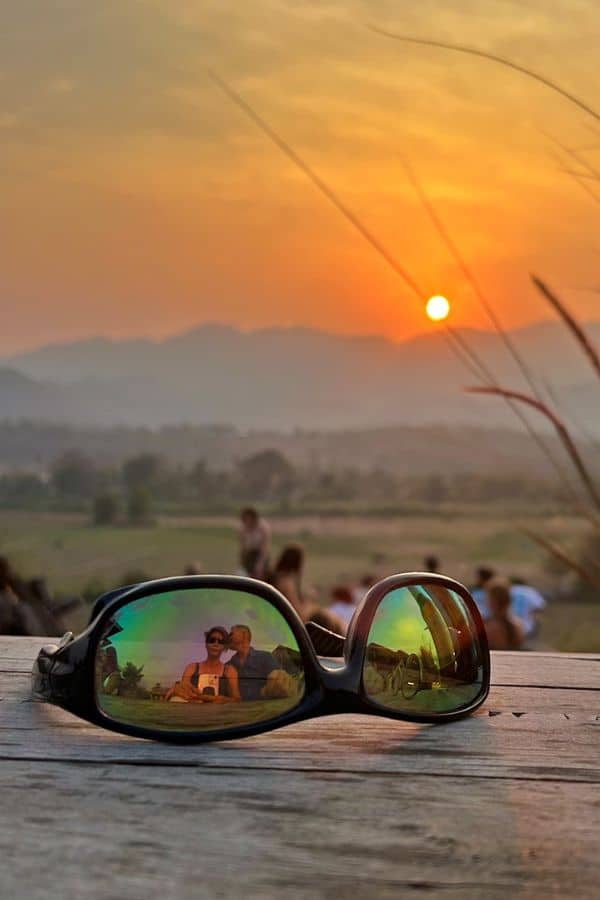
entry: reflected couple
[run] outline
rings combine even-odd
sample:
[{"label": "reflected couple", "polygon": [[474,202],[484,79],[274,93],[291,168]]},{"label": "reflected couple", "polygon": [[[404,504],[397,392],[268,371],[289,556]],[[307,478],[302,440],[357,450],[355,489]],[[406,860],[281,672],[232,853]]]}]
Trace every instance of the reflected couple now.
[{"label": "reflected couple", "polygon": [[[165,699],[172,702],[199,703],[229,703],[250,700],[288,697],[293,689],[289,676],[279,665],[274,656],[269,652],[255,649],[252,645],[252,631],[247,625],[234,625],[230,632],[222,626],[212,626],[205,634],[206,659],[190,662],[186,667],[180,680],[176,682],[167,693]],[[234,651],[234,655],[227,661],[221,660],[225,651]]]}]

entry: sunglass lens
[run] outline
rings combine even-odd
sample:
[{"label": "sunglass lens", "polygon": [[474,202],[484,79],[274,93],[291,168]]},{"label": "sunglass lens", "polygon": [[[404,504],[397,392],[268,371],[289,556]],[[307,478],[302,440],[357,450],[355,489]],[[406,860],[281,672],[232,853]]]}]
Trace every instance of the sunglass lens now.
[{"label": "sunglass lens", "polygon": [[486,652],[479,625],[466,602],[458,593],[438,584],[416,584],[392,590],[382,597],[370,627],[363,670],[363,687],[368,698],[375,704],[397,712],[419,715],[433,715],[460,711],[472,705],[483,693]]},{"label": "sunglass lens", "polygon": [[[264,598],[244,591],[207,588],[197,588],[162,593],[135,600],[121,607],[106,624],[96,652],[95,667],[96,699],[100,711],[114,721],[162,732],[203,733],[230,729],[277,718],[299,704],[304,694],[304,667],[300,650],[292,631],[281,613]],[[232,630],[227,647],[221,634],[205,635],[216,624]],[[222,645],[221,654],[208,656],[205,643]]]}]

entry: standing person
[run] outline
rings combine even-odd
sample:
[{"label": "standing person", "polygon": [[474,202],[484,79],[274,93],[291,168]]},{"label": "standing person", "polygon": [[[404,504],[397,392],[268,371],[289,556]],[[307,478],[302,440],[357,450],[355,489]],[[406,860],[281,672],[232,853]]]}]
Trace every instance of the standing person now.
[{"label": "standing person", "polygon": [[251,577],[261,579],[266,578],[268,567],[271,537],[271,531],[267,522],[260,517],[256,509],[252,507],[245,507],[240,514],[241,525],[239,533],[240,553],[240,564],[245,573]]},{"label": "standing person", "polygon": [[424,572],[439,573],[441,570],[441,566],[440,561],[438,557],[434,555],[427,555],[424,559]]},{"label": "standing person", "polygon": [[486,582],[487,605],[490,613],[485,623],[489,646],[493,650],[518,650],[522,647],[525,635],[525,628],[522,622],[511,611],[511,600],[510,583],[505,579],[494,577]]},{"label": "standing person", "polygon": [[271,574],[271,582],[289,601],[303,618],[306,606],[306,599],[303,594],[301,582],[304,559],[304,551],[299,545],[291,544],[284,547]]},{"label": "standing person", "polygon": [[229,635],[226,628],[219,626],[213,626],[205,634],[206,657],[203,661],[189,663],[184,670],[181,680],[176,682],[167,693],[165,699],[169,701],[202,702],[213,702],[220,703],[240,701],[237,669],[229,663],[224,663],[221,659],[223,652],[228,649]]}]

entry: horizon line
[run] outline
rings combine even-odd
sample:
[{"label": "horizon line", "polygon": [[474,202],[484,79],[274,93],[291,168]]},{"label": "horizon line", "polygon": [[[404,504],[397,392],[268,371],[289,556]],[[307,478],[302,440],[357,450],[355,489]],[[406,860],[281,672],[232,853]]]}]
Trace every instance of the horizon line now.
[{"label": "horizon line", "polygon": [[[6,362],[23,355],[54,348],[58,349],[93,342],[104,342],[115,345],[140,342],[158,345],[186,337],[196,332],[212,329],[220,329],[246,336],[274,333],[304,332],[349,340],[381,340],[397,346],[440,333],[439,324],[430,323],[430,328],[415,332],[405,338],[399,339],[382,333],[372,332],[355,332],[337,331],[301,323],[284,325],[277,324],[254,327],[246,327],[229,322],[207,320],[180,330],[159,335],[145,334],[132,334],[128,336],[121,336],[98,332],[87,333],[77,337],[25,345],[19,349],[0,353],[0,360]],[[556,318],[547,317],[538,319],[527,324],[507,329],[508,333],[515,334],[548,324],[561,325]],[[492,327],[455,326],[456,331],[497,336],[497,331]],[[587,326],[600,325],[600,318],[583,320],[582,325]]]}]

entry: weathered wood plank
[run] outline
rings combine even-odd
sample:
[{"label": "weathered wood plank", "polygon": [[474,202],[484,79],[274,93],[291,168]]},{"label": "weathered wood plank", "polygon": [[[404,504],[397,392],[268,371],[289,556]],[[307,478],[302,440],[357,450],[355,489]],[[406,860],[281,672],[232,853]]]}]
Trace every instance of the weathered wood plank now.
[{"label": "weathered wood plank", "polygon": [[3,807],[11,813],[0,818],[0,845],[3,849],[2,882],[4,896],[45,900],[51,883],[61,896],[100,900],[124,897],[142,900],[241,897],[255,900],[280,896],[311,900],[339,900],[374,897],[392,900],[409,895],[451,898],[534,898],[562,896],[596,897],[598,801],[586,785],[534,784],[515,781],[485,782],[459,777],[438,780],[422,777],[392,778],[323,772],[307,773],[197,770],[144,767],[125,771],[122,766],[65,766],[14,761],[0,765]]},{"label": "weathered wood plank", "polygon": [[372,717],[350,716],[332,717],[290,726],[268,734],[242,740],[195,747],[175,747],[114,734],[81,721],[59,709],[44,704],[4,700],[0,705],[0,759],[31,759],[134,766],[173,766],[251,770],[328,771],[384,775],[467,776],[488,779],[502,778],[600,783],[600,713],[587,711],[568,714],[552,711],[515,716],[510,713],[495,716],[481,715],[443,727],[420,726]]}]

